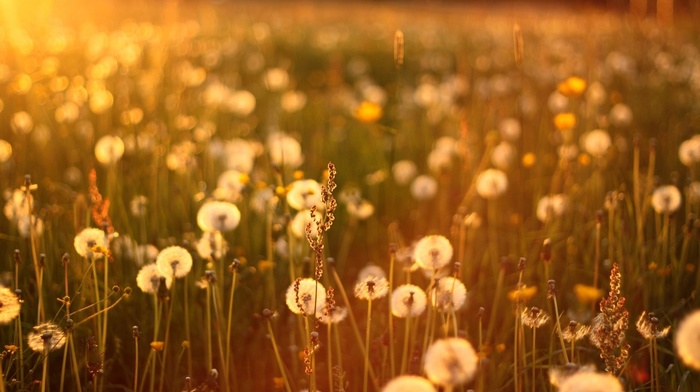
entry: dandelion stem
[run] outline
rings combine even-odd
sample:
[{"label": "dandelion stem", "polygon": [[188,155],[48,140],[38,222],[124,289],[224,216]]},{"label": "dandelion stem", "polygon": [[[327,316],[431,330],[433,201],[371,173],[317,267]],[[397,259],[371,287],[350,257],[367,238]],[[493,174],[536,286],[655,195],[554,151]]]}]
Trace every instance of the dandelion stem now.
[{"label": "dandelion stem", "polygon": [[564,357],[565,361],[564,364],[569,363],[569,360],[565,344],[563,339],[561,327],[560,322],[560,314],[558,309],[558,305],[556,295],[552,296],[555,310],[556,318],[556,324],[557,334],[558,334],[562,349],[562,353]]},{"label": "dandelion stem", "polygon": [[267,328],[272,342],[273,348],[278,365],[281,374],[284,382],[285,388],[287,392],[292,392],[292,391],[285,369],[274,334],[269,318],[268,317],[267,324]]},{"label": "dandelion stem", "polygon": [[187,349],[187,364],[188,376],[192,376],[193,372],[192,368],[191,341],[190,321],[189,312],[189,286],[188,282],[189,278],[189,274],[184,277],[185,281],[184,286],[184,311],[185,331],[186,339],[189,345],[186,349]]},{"label": "dandelion stem", "polygon": [[161,367],[159,388],[159,392],[162,392],[164,387],[165,381],[165,372],[169,342],[170,328],[172,317],[173,312],[175,295],[176,291],[176,280],[175,274],[173,269],[172,282],[170,300],[169,298],[168,312],[163,343],[163,350]]},{"label": "dandelion stem", "polygon": [[499,304],[499,300],[501,293],[503,289],[505,275],[505,271],[502,266],[499,270],[499,274],[497,280],[496,286],[495,297],[493,303],[493,310],[490,315],[488,330],[487,328],[486,342],[491,342],[492,337],[495,325],[496,317],[498,312]]},{"label": "dandelion stem", "polygon": [[236,287],[237,277],[237,269],[234,265],[233,271],[232,284],[229,298],[228,315],[226,335],[226,352],[225,365],[226,369],[230,369],[231,338],[231,332],[233,316],[233,311],[234,295]]},{"label": "dandelion stem", "polygon": [[365,340],[365,345],[366,349],[364,354],[364,372],[363,391],[366,392],[368,391],[368,380],[369,358],[369,341],[370,337],[371,315],[372,301],[371,296],[368,300],[367,322]]},{"label": "dandelion stem", "polygon": [[212,349],[211,320],[211,289],[209,284],[207,284],[206,293],[206,324],[207,346],[207,370],[210,371],[213,369]]},{"label": "dandelion stem", "polygon": [[[390,360],[391,378],[395,377],[395,353],[393,327],[392,301],[388,301],[388,318],[389,340],[390,356]],[[390,255],[389,284],[389,293],[393,292],[394,271],[395,258],[395,252],[391,250]]]},{"label": "dandelion stem", "polygon": [[537,349],[536,342],[536,332],[537,328],[532,328],[532,347],[531,362],[532,380],[531,382],[532,392],[536,392],[536,347]]},{"label": "dandelion stem", "polygon": [[333,378],[332,355],[332,323],[329,321],[327,325],[327,367],[328,375],[329,391],[333,391]]},{"label": "dandelion stem", "polygon": [[404,339],[401,365],[400,374],[405,374],[406,370],[409,350],[409,340],[411,320],[410,311],[409,307],[409,314],[406,318],[406,322],[404,330]]},{"label": "dandelion stem", "polygon": [[139,352],[138,347],[139,349],[138,340],[138,336],[134,335],[135,350],[135,354],[134,375],[134,392],[137,391],[138,381],[139,365],[138,367],[139,361]]},{"label": "dandelion stem", "polygon": [[45,345],[42,360],[43,366],[42,364],[43,369],[42,374],[41,388],[41,392],[45,392],[46,390],[46,385],[48,381],[48,363],[47,359],[49,350],[49,345],[48,340],[43,344]]}]

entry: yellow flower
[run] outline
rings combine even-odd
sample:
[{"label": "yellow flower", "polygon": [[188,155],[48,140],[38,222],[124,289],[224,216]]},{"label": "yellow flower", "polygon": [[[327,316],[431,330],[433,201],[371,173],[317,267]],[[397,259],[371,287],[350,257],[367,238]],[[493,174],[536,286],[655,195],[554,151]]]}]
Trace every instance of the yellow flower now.
[{"label": "yellow flower", "polygon": [[514,302],[520,301],[521,302],[526,302],[530,300],[537,293],[538,289],[536,286],[532,286],[528,287],[524,285],[523,287],[511,291],[507,294],[509,299]]},{"label": "yellow flower", "polygon": [[603,294],[601,290],[594,287],[581,284],[576,284],[574,287],[574,292],[579,302],[585,304],[589,304],[601,298]]},{"label": "yellow flower", "polygon": [[498,353],[504,352],[506,347],[504,343],[501,343],[496,345],[496,352],[500,352]]},{"label": "yellow flower", "polygon": [[274,388],[277,390],[280,390],[284,388],[284,379],[281,377],[273,377]]},{"label": "yellow flower", "polygon": [[150,343],[150,347],[155,351],[163,351],[164,347],[164,342],[162,341],[154,341]]},{"label": "yellow flower", "polygon": [[275,265],[275,263],[271,261],[266,260],[262,260],[258,262],[258,270],[262,273],[273,269]]},{"label": "yellow flower", "polygon": [[296,170],[295,172],[294,170],[293,176],[294,180],[300,180],[304,178],[304,172],[301,170]]},{"label": "yellow flower", "polygon": [[587,166],[591,163],[591,159],[590,155],[583,153],[578,156],[578,161],[581,166]]},{"label": "yellow flower", "polygon": [[554,124],[557,129],[561,131],[569,130],[575,127],[577,122],[576,115],[573,113],[558,113],[554,118]]},{"label": "yellow flower", "polygon": [[181,347],[184,349],[189,349],[190,347],[190,342],[186,340],[183,340],[181,344]]},{"label": "yellow flower", "polygon": [[285,196],[287,192],[287,190],[285,187],[281,186],[277,186],[275,189],[275,193],[279,196]]},{"label": "yellow flower", "polygon": [[522,160],[522,165],[527,168],[531,167],[535,164],[536,160],[536,156],[535,154],[530,152],[523,155]]},{"label": "yellow flower", "polygon": [[557,88],[560,93],[568,97],[576,96],[580,96],[585,90],[587,86],[587,82],[583,79],[578,77],[569,77],[564,81],[558,84]]},{"label": "yellow flower", "polygon": [[367,101],[362,101],[354,111],[355,118],[364,123],[370,124],[375,122],[381,118],[383,114],[383,110],[381,106],[375,103]]}]

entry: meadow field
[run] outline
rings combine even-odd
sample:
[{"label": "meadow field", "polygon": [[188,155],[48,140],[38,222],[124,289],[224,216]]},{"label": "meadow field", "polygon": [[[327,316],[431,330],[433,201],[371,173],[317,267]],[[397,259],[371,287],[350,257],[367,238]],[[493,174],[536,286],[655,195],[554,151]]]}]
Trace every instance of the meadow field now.
[{"label": "meadow field", "polygon": [[564,391],[700,391],[700,164],[700,30],[691,16],[676,14],[675,24],[593,9],[411,4],[124,2],[93,4],[2,0],[0,8],[0,180],[4,215],[0,219],[0,391],[385,391]]}]

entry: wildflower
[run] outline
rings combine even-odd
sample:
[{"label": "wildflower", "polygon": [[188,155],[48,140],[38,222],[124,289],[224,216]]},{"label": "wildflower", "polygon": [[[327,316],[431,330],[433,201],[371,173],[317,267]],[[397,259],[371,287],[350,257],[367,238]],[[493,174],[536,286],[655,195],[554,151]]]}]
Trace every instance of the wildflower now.
[{"label": "wildflower", "polygon": [[317,308],[316,314],[316,318],[321,322],[325,324],[336,324],[342,321],[346,318],[348,314],[348,310],[346,307],[336,306],[335,305],[328,307],[328,300],[323,308]]},{"label": "wildflower", "polygon": [[535,165],[537,159],[535,154],[533,153],[527,153],[522,156],[521,163],[524,167],[528,168],[534,166],[534,163]]},{"label": "wildflower", "polygon": [[163,275],[155,262],[144,266],[139,271],[136,278],[137,285],[144,293],[151,294],[157,294],[162,278],[169,290],[172,282],[172,275]]},{"label": "wildflower", "polygon": [[307,101],[307,97],[303,92],[299,91],[288,91],[283,94],[280,101],[281,107],[285,112],[290,113],[298,112],[300,110],[306,105]]},{"label": "wildflower", "polygon": [[93,257],[98,258],[102,257],[102,254],[97,252],[93,252],[94,247],[106,247],[107,245],[104,231],[96,228],[86,228],[79,233],[74,239],[74,248],[79,255],[83,257]]},{"label": "wildflower", "polygon": [[402,160],[395,163],[392,167],[392,173],[394,180],[397,184],[402,186],[408,184],[416,175],[417,169],[415,163],[409,160]]},{"label": "wildflower", "polygon": [[435,286],[430,292],[431,305],[443,313],[452,310],[456,311],[463,307],[466,302],[467,296],[467,290],[463,283],[457,279],[452,277],[444,277],[439,279],[439,280]]},{"label": "wildflower", "polygon": [[565,342],[575,342],[580,340],[589,335],[592,327],[576,322],[577,321],[571,321],[567,327],[561,331],[561,336]]},{"label": "wildflower", "polygon": [[495,199],[504,194],[508,187],[508,179],[506,175],[503,171],[496,169],[487,169],[479,174],[476,180],[476,190],[479,195],[485,199],[490,200]]},{"label": "wildflower", "polygon": [[373,300],[381,298],[387,295],[389,288],[389,282],[384,277],[368,276],[362,280],[357,282],[354,287],[354,293],[357,298],[367,300]]},{"label": "wildflower", "polygon": [[212,232],[216,231],[225,232],[233,230],[239,225],[241,216],[238,207],[231,203],[222,201],[210,201],[203,204],[200,208],[197,214],[197,225],[204,231],[208,231]]},{"label": "wildflower", "polygon": [[611,140],[610,136],[606,131],[597,129],[589,132],[582,137],[582,141],[583,149],[591,155],[595,157],[601,157],[605,155],[611,144]]},{"label": "wildflower", "polygon": [[238,90],[231,93],[223,102],[223,107],[229,112],[243,118],[248,116],[255,110],[256,104],[256,98],[251,92],[244,90]]},{"label": "wildflower", "polygon": [[567,97],[578,96],[582,95],[585,90],[587,86],[587,82],[581,78],[572,76],[566,79],[565,81],[558,84],[557,89],[561,94]]},{"label": "wildflower", "polygon": [[603,294],[601,290],[594,287],[581,284],[575,284],[574,287],[574,293],[578,300],[582,304],[589,304],[594,302],[601,298]]},{"label": "wildflower", "polygon": [[549,376],[549,380],[550,384],[558,388],[567,379],[572,376],[579,373],[589,373],[587,374],[595,373],[596,369],[593,365],[587,365],[581,366],[577,364],[573,363],[567,363],[567,364],[550,368],[548,372]]},{"label": "wildflower", "polygon": [[65,343],[65,334],[58,325],[49,322],[35,326],[32,331],[27,334],[27,341],[29,348],[36,352],[44,352],[45,350],[52,351],[61,348]]},{"label": "wildflower", "polygon": [[508,298],[513,302],[522,302],[524,303],[529,301],[536,294],[538,290],[537,286],[528,286],[523,285],[518,288],[507,293]]},{"label": "wildflower", "polygon": [[230,140],[226,141],[221,152],[219,154],[224,158],[226,168],[230,170],[234,170],[241,173],[245,173],[249,174],[252,171],[256,157],[260,155],[264,149],[260,143],[240,138],[235,138]]},{"label": "wildflower", "polygon": [[228,201],[235,202],[241,197],[241,193],[250,180],[250,178],[248,174],[240,172],[236,170],[227,170],[220,175],[217,181],[217,187],[215,191],[217,198],[223,199]]},{"label": "wildflower", "polygon": [[95,157],[100,164],[107,166],[116,164],[122,157],[125,150],[125,146],[123,140],[117,136],[106,135],[98,140],[95,145]]},{"label": "wildflower", "polygon": [[289,76],[288,72],[284,69],[280,68],[270,68],[265,71],[264,77],[264,81],[267,89],[274,92],[278,92],[286,89],[289,84]]},{"label": "wildflower", "polygon": [[363,220],[367,219],[373,215],[374,211],[374,206],[368,201],[363,199],[356,202],[351,202],[347,204],[347,211],[350,216],[355,218],[359,220]]},{"label": "wildflower", "polygon": [[700,162],[700,136],[696,135],[690,139],[685,141],[681,143],[679,147],[678,154],[679,159],[683,165],[690,167]]},{"label": "wildflower", "polygon": [[326,290],[320,282],[310,278],[299,279],[290,285],[286,293],[286,304],[293,313],[308,315],[313,315],[316,310],[324,307],[326,300]]},{"label": "wildflower", "polygon": [[680,207],[681,201],[681,194],[677,187],[670,185],[665,186],[661,186],[655,189],[651,197],[651,204],[655,211],[660,214],[670,214],[676,211]]},{"label": "wildflower", "polygon": [[436,195],[437,191],[438,185],[437,181],[431,176],[427,175],[420,175],[413,180],[410,187],[410,191],[413,198],[419,201],[423,201],[432,199]]},{"label": "wildflower", "polygon": [[505,170],[509,169],[515,160],[516,154],[516,149],[511,143],[503,141],[494,147],[491,157],[491,161],[494,166],[498,169]]},{"label": "wildflower", "polygon": [[[211,258],[220,259],[223,257],[222,250],[228,248],[228,243],[225,239],[221,237],[217,237],[214,232],[204,232],[200,238],[195,245],[198,255],[203,259],[207,260]],[[217,244],[216,241],[222,241]]]},{"label": "wildflower", "polygon": [[301,146],[299,142],[287,134],[281,132],[277,132],[270,135],[267,139],[267,147],[271,163],[280,167],[285,166],[293,168],[297,168],[303,163],[304,157],[301,150]]},{"label": "wildflower", "polygon": [[471,344],[467,340],[459,338],[448,338],[435,341],[426,351],[424,359],[424,370],[427,377],[430,381],[439,386],[447,387],[451,387],[466,383],[470,381],[474,378],[477,368],[477,355]]},{"label": "wildflower", "polygon": [[18,231],[21,237],[26,238],[30,238],[31,234],[33,228],[35,235],[40,236],[43,234],[44,228],[44,223],[42,219],[32,215],[30,216],[26,215],[19,218],[17,222]]},{"label": "wildflower", "polygon": [[361,122],[369,124],[373,123],[379,120],[383,115],[383,111],[382,107],[378,104],[373,102],[367,101],[362,101],[353,111],[354,117]]},{"label": "wildflower", "polygon": [[549,314],[536,307],[530,308],[524,308],[521,313],[521,319],[523,324],[531,328],[539,328],[545,324],[549,322],[550,318]]},{"label": "wildflower", "polygon": [[373,276],[379,278],[386,278],[386,274],[382,268],[376,265],[370,264],[362,268],[358,274],[357,281],[361,281],[370,276]]},{"label": "wildflower", "polygon": [[655,339],[661,339],[666,337],[670,331],[670,325],[660,331],[658,328],[658,320],[653,313],[647,314],[645,310],[636,322],[636,327],[638,331],[644,338],[648,340]]},{"label": "wildflower", "polygon": [[586,92],[586,97],[587,103],[593,106],[598,106],[602,105],[605,101],[606,97],[606,93],[605,89],[602,84],[598,82],[593,82],[588,88]]},{"label": "wildflower", "polygon": [[105,89],[101,89],[94,91],[90,94],[89,105],[90,110],[94,113],[98,115],[104,113],[111,108],[114,102],[114,98],[111,92]]},{"label": "wildflower", "polygon": [[139,218],[145,216],[147,211],[148,203],[149,202],[147,197],[143,195],[137,195],[130,201],[129,206],[130,211],[133,216]]},{"label": "wildflower", "polygon": [[12,156],[13,149],[11,144],[5,140],[0,139],[0,163],[4,163],[8,161]]},{"label": "wildflower", "polygon": [[401,318],[420,316],[424,312],[427,302],[427,298],[425,292],[420,287],[409,284],[404,284],[394,289],[391,298],[391,309],[393,316]]},{"label": "wildflower", "polygon": [[421,268],[429,270],[437,270],[447,265],[453,257],[453,248],[449,241],[446,237],[439,235],[430,235],[422,238],[416,244],[413,253],[413,257],[415,261]]},{"label": "wildflower", "polygon": [[18,297],[13,291],[6,287],[0,287],[0,324],[8,324],[18,316],[20,312],[20,302]]},{"label": "wildflower", "polygon": [[573,129],[577,123],[577,119],[575,114],[567,112],[565,113],[560,113],[555,116],[553,121],[556,128],[560,131],[564,131]]},{"label": "wildflower", "polygon": [[320,209],[326,208],[321,201],[321,186],[317,181],[310,179],[305,180],[298,180],[293,182],[290,186],[290,190],[287,192],[286,199],[289,206],[297,210],[307,210],[314,206]]},{"label": "wildflower", "polygon": [[157,352],[163,351],[164,347],[164,342],[162,341],[152,341],[150,344],[151,349]]},{"label": "wildflower", "polygon": [[618,103],[613,106],[609,114],[610,121],[614,126],[622,128],[630,125],[633,119],[633,115],[632,111],[629,106],[622,103]]},{"label": "wildflower", "polygon": [[674,341],[675,351],[685,365],[700,372],[700,309],[695,311],[684,317],[679,324],[675,333]]},{"label": "wildflower", "polygon": [[191,270],[193,261],[192,257],[186,249],[178,246],[170,246],[160,251],[156,260],[156,263],[161,273],[165,276],[169,276],[177,278],[181,278],[187,275]]},{"label": "wildflower", "polygon": [[559,392],[624,392],[620,382],[615,376],[606,373],[586,372],[579,372],[571,376],[561,383],[559,390]]},{"label": "wildflower", "polygon": [[310,227],[310,235],[312,239],[318,238],[318,228],[315,223],[314,219],[311,216],[309,210],[301,210],[295,215],[290,224],[291,231],[293,235],[297,238],[306,238],[306,233],[307,227]]},{"label": "wildflower", "polygon": [[440,98],[438,89],[435,84],[426,82],[427,83],[421,83],[415,90],[413,95],[413,99],[417,106],[423,109],[428,109],[438,103]]},{"label": "wildflower", "polygon": [[391,380],[383,387],[382,392],[404,392],[408,391],[415,392],[435,392],[436,390],[434,386],[426,379],[422,377],[411,375],[402,375]]},{"label": "wildflower", "polygon": [[561,216],[565,212],[567,205],[567,197],[563,194],[555,194],[553,195],[549,195],[542,197],[538,203],[536,211],[536,216],[541,222],[545,223],[553,219],[553,218]]},{"label": "wildflower", "polygon": [[498,130],[500,134],[502,139],[507,142],[516,142],[520,138],[521,134],[521,127],[520,123],[517,119],[513,118],[507,118],[500,121],[498,125]]},{"label": "wildflower", "polygon": [[431,172],[437,174],[448,171],[452,166],[452,158],[450,154],[438,149],[434,149],[428,154],[427,161],[427,166]]},{"label": "wildflower", "polygon": [[29,133],[33,129],[34,125],[33,119],[31,115],[24,111],[20,111],[13,114],[10,120],[10,126],[14,133],[20,135],[25,135]]}]

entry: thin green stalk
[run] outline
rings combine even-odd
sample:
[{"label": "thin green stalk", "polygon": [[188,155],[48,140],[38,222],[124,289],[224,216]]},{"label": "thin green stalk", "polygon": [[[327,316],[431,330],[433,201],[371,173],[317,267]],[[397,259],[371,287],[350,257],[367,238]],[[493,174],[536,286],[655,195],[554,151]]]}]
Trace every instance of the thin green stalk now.
[{"label": "thin green stalk", "polygon": [[326,349],[327,353],[327,369],[328,375],[329,391],[334,391],[333,384],[332,351],[333,350],[332,341],[332,323],[329,321],[327,324],[327,345]]},{"label": "thin green stalk", "polygon": [[366,392],[368,391],[369,357],[369,342],[370,336],[371,316],[372,300],[371,297],[368,301],[368,305],[367,322],[365,340],[365,346],[367,349],[364,354],[364,372],[363,391]]},{"label": "thin green stalk", "polygon": [[234,296],[237,280],[237,269],[234,265],[233,272],[232,285],[229,298],[228,315],[226,335],[226,354],[225,363],[226,369],[230,369],[231,338],[231,332],[233,316],[233,310]]},{"label": "thin green stalk", "polygon": [[531,382],[532,392],[536,392],[536,347],[537,349],[536,342],[536,328],[532,328],[532,347],[531,362],[532,380]]},{"label": "thin green stalk", "polygon": [[273,347],[278,366],[284,382],[286,392],[292,392],[282,359],[279,350],[275,337],[274,332],[271,326],[270,320],[268,317],[267,322],[267,327]]},{"label": "thin green stalk", "polygon": [[138,338],[138,334],[134,332],[133,338],[134,336],[135,350],[134,375],[134,392],[137,391],[138,381],[139,365],[138,367],[139,361],[139,351]]},{"label": "thin green stalk", "polygon": [[[169,343],[170,327],[171,326],[176,290],[176,280],[174,269],[173,270],[173,276],[171,289],[171,293],[169,301],[169,306],[165,332],[163,344],[163,357],[161,365],[160,379],[159,388],[159,392],[162,392],[165,384],[165,372],[167,360],[167,356]],[[209,294],[209,288],[208,291]]]},{"label": "thin green stalk", "polygon": [[[390,300],[388,303],[388,320],[389,338],[390,360],[391,378],[395,378],[395,353],[393,327],[392,301]],[[393,292],[394,272],[395,256],[396,256],[394,251],[390,251],[390,256],[389,283],[389,293]]]},{"label": "thin green stalk", "polygon": [[[46,385],[48,381],[48,363],[47,359],[49,350],[49,339],[45,340],[43,356],[42,360],[43,366],[41,386],[41,392],[45,392],[46,390]],[[2,382],[4,383],[4,379]]]},{"label": "thin green stalk", "polygon": [[515,390],[517,392],[521,392],[520,375],[518,367],[519,363],[519,358],[518,354],[520,345],[518,340],[519,324],[519,304],[516,304],[515,317],[514,324],[514,343],[513,348],[514,352],[513,354],[514,358],[513,367],[513,371]]},{"label": "thin green stalk", "polygon": [[401,366],[400,374],[405,374],[406,370],[409,350],[409,340],[411,320],[410,311],[409,307],[409,314],[406,318],[406,322],[404,330],[404,337]]},{"label": "thin green stalk", "polygon": [[206,324],[207,346],[207,370],[210,371],[213,367],[213,362],[211,326],[211,289],[209,284],[207,284],[206,292]]},{"label": "thin green stalk", "polygon": [[192,367],[192,358],[191,349],[192,345],[190,327],[189,300],[189,283],[188,285],[189,274],[184,277],[185,281],[184,286],[184,313],[185,331],[186,339],[188,343],[187,352],[187,364],[188,376],[192,376],[193,372]]},{"label": "thin green stalk", "polygon": [[563,339],[562,332],[560,324],[560,314],[558,310],[558,305],[556,296],[552,296],[553,299],[556,317],[556,325],[557,331],[562,349],[562,353],[564,357],[565,361],[564,364],[569,363],[569,360],[565,344]]},{"label": "thin green stalk", "polygon": [[489,323],[486,336],[486,342],[491,342],[495,326],[496,317],[499,309],[499,299],[501,296],[503,288],[505,276],[505,270],[501,267],[499,270],[499,274],[497,279],[496,288],[493,304],[493,309],[490,316]]}]

